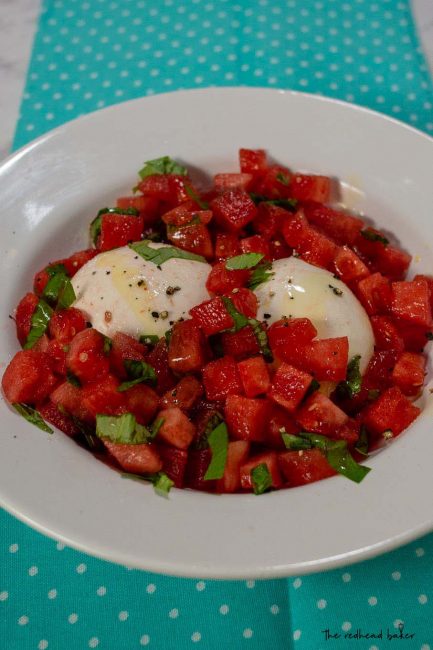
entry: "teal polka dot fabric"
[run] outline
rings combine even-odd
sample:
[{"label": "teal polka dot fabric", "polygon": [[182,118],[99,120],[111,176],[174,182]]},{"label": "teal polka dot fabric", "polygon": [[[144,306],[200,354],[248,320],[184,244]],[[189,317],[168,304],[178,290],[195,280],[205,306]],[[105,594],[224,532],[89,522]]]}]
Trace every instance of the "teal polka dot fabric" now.
[{"label": "teal polka dot fabric", "polygon": [[[161,0],[153,3],[148,0],[48,0],[43,5],[15,138],[14,148],[77,116],[128,99],[179,89],[220,85],[245,85],[296,89],[352,101],[394,116],[433,134],[433,85],[421,53],[407,0],[323,0]],[[378,650],[394,648],[433,650],[433,534],[377,559],[326,573],[280,580],[224,582],[167,577],[121,567],[81,554],[37,533],[4,512],[0,514],[0,649],[15,650],[125,650],[147,647],[158,650],[200,649],[345,650]]]}]

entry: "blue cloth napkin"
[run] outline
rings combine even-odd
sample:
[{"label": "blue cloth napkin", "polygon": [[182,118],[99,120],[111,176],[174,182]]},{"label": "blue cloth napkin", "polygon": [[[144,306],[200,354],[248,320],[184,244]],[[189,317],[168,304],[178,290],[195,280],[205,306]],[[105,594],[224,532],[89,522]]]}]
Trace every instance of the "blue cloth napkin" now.
[{"label": "blue cloth napkin", "polygon": [[[147,0],[48,0],[43,4],[14,144],[15,149],[44,132],[79,115],[127,99],[172,90],[213,85],[247,85],[297,89],[327,95],[369,106],[433,133],[433,88],[416,36],[407,0],[320,0],[199,0],[151,2]],[[172,578],[120,567],[73,551],[31,530],[4,512],[0,514],[0,647],[15,650],[74,650],[90,648],[117,650],[147,647],[159,650],[200,649],[345,650],[374,650],[386,648],[433,650],[433,535],[380,558],[336,571],[286,580],[221,582]]]}]

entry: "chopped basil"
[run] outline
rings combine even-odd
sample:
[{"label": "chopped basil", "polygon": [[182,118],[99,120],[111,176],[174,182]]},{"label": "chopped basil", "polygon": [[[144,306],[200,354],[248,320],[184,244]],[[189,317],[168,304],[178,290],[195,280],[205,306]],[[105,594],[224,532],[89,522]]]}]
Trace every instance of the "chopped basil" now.
[{"label": "chopped basil", "polygon": [[360,363],[361,355],[355,355],[350,361],[347,367],[346,380],[339,383],[336,388],[338,396],[343,399],[346,398],[350,399],[359,394],[362,386],[362,378],[360,370]]},{"label": "chopped basil", "polygon": [[124,366],[130,380],[122,383],[118,388],[118,392],[123,392],[136,385],[137,384],[145,382],[155,386],[157,379],[156,372],[152,366],[144,361],[127,359],[124,362]]},{"label": "chopped basil", "polygon": [[31,327],[26,341],[24,345],[24,349],[29,349],[33,347],[40,338],[44,335],[53,312],[52,308],[47,304],[44,300],[40,299],[31,318]]},{"label": "chopped basil", "polygon": [[136,252],[147,261],[152,261],[156,266],[161,265],[170,259],[176,258],[189,260],[206,263],[205,258],[199,255],[171,246],[166,246],[159,248],[151,248],[148,244],[148,240],[144,240],[130,245],[130,248]]},{"label": "chopped basil", "polygon": [[386,246],[389,244],[389,240],[385,237],[379,233],[374,232],[373,230],[367,229],[365,230],[361,230],[360,234],[366,239],[370,241],[377,242],[379,242]]},{"label": "chopped basil", "polygon": [[98,212],[98,216],[95,217],[90,224],[90,228],[89,230],[90,234],[90,238],[93,244],[96,245],[99,237],[101,233],[102,217]]},{"label": "chopped basil", "polygon": [[347,447],[347,442],[343,440],[331,440],[325,436],[313,433],[300,432],[299,436],[309,441],[313,447],[320,449],[333,469],[347,478],[359,484],[369,472],[370,468],[358,464],[351,455]]},{"label": "chopped basil", "polygon": [[160,336],[154,335],[141,335],[139,339],[139,342],[145,345],[152,345],[152,346],[156,345],[159,341]]},{"label": "chopped basil", "polygon": [[66,309],[75,301],[76,297],[69,277],[63,264],[59,264],[49,268],[47,271],[50,276],[50,278],[45,287],[42,295],[44,299],[53,304],[57,303],[57,307]]},{"label": "chopped basil", "polygon": [[250,325],[256,338],[258,344],[262,353],[266,360],[270,361],[274,360],[269,345],[266,330],[264,330],[260,321],[247,317],[236,309],[232,301],[228,298],[222,295],[222,299],[227,309],[234,322],[234,327],[229,331],[238,331],[248,325]]},{"label": "chopped basil", "polygon": [[153,484],[156,493],[161,496],[167,497],[171,488],[174,486],[174,482],[170,479],[166,473],[161,471],[157,473],[148,475],[142,475],[130,473],[125,472],[121,474],[122,478],[126,478],[134,480],[139,481],[149,482]]},{"label": "chopped basil", "polygon": [[205,475],[204,480],[220,479],[224,474],[227,459],[228,447],[228,433],[226,424],[222,421],[210,434],[208,437],[208,442],[212,452],[212,458]]},{"label": "chopped basil", "polygon": [[270,262],[263,262],[256,267],[252,272],[250,279],[248,283],[248,289],[254,290],[260,285],[268,281],[273,277],[275,273],[271,271],[272,265]]},{"label": "chopped basil", "polygon": [[96,434],[99,438],[106,439],[119,444],[140,444],[147,443],[153,436],[151,432],[145,427],[137,423],[135,416],[130,413],[126,413],[119,416],[96,415]]},{"label": "chopped basil", "polygon": [[334,285],[329,284],[328,286],[336,296],[342,296],[343,294],[343,293],[342,289],[339,288],[334,286]]},{"label": "chopped basil", "polygon": [[40,429],[48,433],[52,434],[53,430],[43,419],[37,410],[32,407],[27,405],[23,403],[13,403],[12,405],[19,414],[30,423],[36,426]]},{"label": "chopped basil", "polygon": [[313,378],[305,394],[304,399],[304,400],[314,393],[315,392],[320,389],[320,383],[314,378]]},{"label": "chopped basil", "polygon": [[191,199],[197,203],[202,210],[208,210],[209,208],[209,204],[205,201],[201,199],[201,198],[195,190],[191,186],[187,185],[185,185],[185,189],[184,187],[186,193]]},{"label": "chopped basil", "polygon": [[256,253],[252,252],[239,255],[228,259],[225,265],[226,269],[230,270],[234,270],[249,269],[254,267],[263,259],[264,255],[260,253]]},{"label": "chopped basil", "polygon": [[234,327],[231,329],[234,331],[238,331],[248,325],[248,318],[237,310],[236,309],[233,303],[228,297],[222,296],[222,299],[227,310],[234,322]]},{"label": "chopped basil", "polygon": [[290,211],[295,211],[299,203],[297,199],[292,198],[286,199],[270,199],[265,196],[253,193],[248,194],[255,204],[261,203],[262,202],[284,208]]},{"label": "chopped basil", "polygon": [[98,211],[97,217],[101,217],[105,214],[115,214],[123,216],[139,216],[139,210],[132,206],[131,207],[125,208],[114,207],[110,208],[103,208]]},{"label": "chopped basil", "polygon": [[285,433],[284,428],[281,432],[281,436],[286,448],[290,450],[300,450],[311,449],[312,445],[309,441],[297,435]]},{"label": "chopped basil", "polygon": [[111,339],[108,336],[104,335],[103,336],[103,352],[105,356],[108,356],[111,350],[113,343]]},{"label": "chopped basil", "polygon": [[355,450],[359,453],[365,456],[368,456],[369,446],[369,442],[367,428],[363,425],[361,428],[359,438],[355,446]]},{"label": "chopped basil", "polygon": [[380,390],[378,389],[372,389],[368,390],[368,399],[372,401],[378,398],[380,394]]},{"label": "chopped basil", "polygon": [[162,157],[145,162],[143,168],[139,170],[138,174],[142,180],[149,176],[160,174],[166,174],[187,176],[187,169],[183,166],[173,160],[168,156],[164,156]]},{"label": "chopped basil", "polygon": [[276,176],[276,180],[283,184],[283,185],[288,186],[290,178],[282,173],[278,173]]},{"label": "chopped basil", "polygon": [[272,479],[267,466],[266,463],[262,463],[254,467],[251,471],[251,477],[253,488],[254,494],[259,495],[263,493],[269,489],[272,485]]},{"label": "chopped basil", "polygon": [[151,435],[151,439],[154,439],[157,435],[160,429],[164,422],[164,418],[158,418],[152,423],[150,431]]},{"label": "chopped basil", "polygon": [[170,344],[171,338],[173,333],[173,329],[171,328],[165,332],[164,335],[165,340],[168,347]]},{"label": "chopped basil", "polygon": [[81,383],[77,376],[74,374],[69,370],[67,370],[66,376],[67,382],[74,386],[79,387],[81,386]]}]

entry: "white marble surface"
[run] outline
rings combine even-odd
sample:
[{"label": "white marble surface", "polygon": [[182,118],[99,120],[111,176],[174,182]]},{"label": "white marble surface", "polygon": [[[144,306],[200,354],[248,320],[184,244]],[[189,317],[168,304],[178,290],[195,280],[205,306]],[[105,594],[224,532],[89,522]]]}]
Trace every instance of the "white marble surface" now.
[{"label": "white marble surface", "polygon": [[[18,118],[20,101],[22,93],[40,5],[40,0],[0,0],[0,156],[0,160],[7,155],[11,145],[16,122]],[[412,0],[413,9],[423,47],[433,73],[433,0]]]}]

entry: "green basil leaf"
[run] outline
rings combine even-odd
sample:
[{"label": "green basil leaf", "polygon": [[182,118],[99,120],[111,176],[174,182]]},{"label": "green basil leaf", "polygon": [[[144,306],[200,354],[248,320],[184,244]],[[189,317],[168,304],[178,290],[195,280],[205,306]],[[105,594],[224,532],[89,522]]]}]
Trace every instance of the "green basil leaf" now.
[{"label": "green basil leaf", "polygon": [[96,435],[100,438],[105,438],[115,443],[132,444],[140,444],[147,443],[151,435],[147,428],[137,423],[135,416],[129,413],[117,416],[96,415]]},{"label": "green basil leaf", "polygon": [[63,263],[58,263],[60,264],[56,264],[46,267],[46,271],[50,278],[51,278],[58,274],[59,273],[63,273],[64,275],[68,275],[66,268]]},{"label": "green basil leaf", "polygon": [[270,280],[275,274],[274,272],[270,270],[272,268],[272,264],[269,262],[265,262],[260,264],[253,270],[249,281],[247,285],[249,289],[254,290],[260,285]]},{"label": "green basil leaf", "polygon": [[352,398],[360,393],[362,386],[362,376],[360,370],[360,363],[361,355],[355,355],[350,361],[347,367],[346,381],[339,382],[336,389],[338,396],[343,399],[346,398]]},{"label": "green basil leaf", "polygon": [[40,429],[48,433],[53,434],[53,430],[43,419],[37,410],[32,407],[27,405],[23,403],[13,403],[12,405],[19,414],[30,423],[36,426]]},{"label": "green basil leaf", "polygon": [[314,378],[313,378],[306,392],[302,401],[304,401],[311,395],[315,392],[320,389],[320,383]]},{"label": "green basil leaf", "polygon": [[57,307],[61,309],[66,309],[71,306],[76,299],[75,293],[68,274],[65,269],[64,265],[60,264],[52,267],[48,270],[50,278],[43,291],[43,297],[49,302],[53,304],[57,303]]},{"label": "green basil leaf", "polygon": [[262,202],[284,208],[292,212],[296,210],[299,203],[297,199],[292,198],[284,199],[269,199],[268,197],[254,193],[248,194],[255,204],[261,203]]},{"label": "green basil leaf", "polygon": [[184,259],[206,263],[205,258],[199,255],[171,246],[166,246],[159,248],[150,248],[148,239],[141,242],[130,244],[130,248],[136,252],[146,260],[151,262],[158,266],[171,259],[177,258]]},{"label": "green basil leaf", "polygon": [[361,230],[360,234],[366,239],[370,241],[377,242],[379,242],[386,246],[389,244],[389,240],[385,237],[384,236],[369,229],[364,229],[366,230]]},{"label": "green basil leaf", "polygon": [[150,430],[150,439],[154,439],[157,435],[160,429],[164,422],[164,418],[157,418],[152,424]]},{"label": "green basil leaf", "polygon": [[248,318],[237,310],[236,309],[233,303],[228,297],[222,296],[222,299],[227,310],[234,322],[234,327],[231,329],[234,331],[238,331],[247,325],[248,325]]},{"label": "green basil leaf", "polygon": [[164,156],[162,157],[145,162],[143,168],[139,170],[138,174],[142,180],[149,176],[157,174],[169,174],[187,176],[187,169],[183,166],[173,160],[168,156]]},{"label": "green basil leaf", "polygon": [[185,185],[185,189],[184,187],[186,193],[191,199],[197,203],[202,210],[209,210],[209,203],[203,200],[198,194],[191,186],[187,185]]},{"label": "green basil leaf", "polygon": [[90,224],[89,233],[90,231],[90,238],[94,246],[95,245],[96,246],[99,237],[101,233],[102,220],[102,216],[98,212],[98,216],[95,217]]},{"label": "green basil leaf", "polygon": [[113,343],[111,339],[108,336],[104,335],[103,336],[103,352],[105,356],[108,356],[110,353]]},{"label": "green basil leaf", "polygon": [[303,450],[312,448],[312,444],[308,440],[301,437],[293,434],[289,434],[282,430],[281,436],[286,448],[290,450]]},{"label": "green basil leaf", "polygon": [[123,362],[128,375],[131,379],[130,381],[124,382],[118,387],[118,392],[123,392],[135,385],[144,382],[155,385],[157,381],[156,373],[153,367],[149,364],[140,360],[132,360],[128,359]]},{"label": "green basil leaf", "polygon": [[263,493],[269,489],[272,485],[272,479],[267,466],[266,463],[262,463],[254,467],[251,471],[251,477],[253,488],[254,494],[259,495]]},{"label": "green basil leaf", "polygon": [[276,180],[283,184],[283,185],[287,186],[289,185],[290,177],[287,176],[282,173],[278,173],[276,176]]},{"label": "green basil leaf", "polygon": [[67,381],[72,385],[77,387],[81,387],[81,383],[77,376],[74,374],[69,370],[67,370],[66,377]]},{"label": "green basil leaf", "polygon": [[262,324],[257,320],[252,318],[248,318],[248,323],[252,328],[254,334],[261,351],[266,361],[271,362],[273,361],[273,356],[269,345],[267,333],[265,329],[263,329]]},{"label": "green basil leaf", "polygon": [[299,434],[302,438],[308,439],[313,447],[319,448],[324,454],[326,458],[333,469],[347,478],[357,483],[361,482],[369,472],[371,468],[358,464],[351,455],[347,447],[346,441],[340,440],[335,441],[330,439],[325,436],[313,433],[307,433],[303,432]]},{"label": "green basil leaf", "polygon": [[141,335],[139,339],[139,341],[141,344],[154,346],[155,345],[159,342],[160,337],[156,335]]},{"label": "green basil leaf", "polygon": [[228,433],[226,424],[222,421],[210,434],[208,437],[208,442],[212,452],[212,458],[204,477],[204,480],[220,479],[224,474],[227,459],[228,447]]},{"label": "green basil leaf", "polygon": [[76,296],[71,282],[68,277],[65,277],[62,287],[60,290],[59,295],[57,306],[58,309],[67,309],[76,301]]},{"label": "green basil leaf", "polygon": [[53,313],[52,309],[44,300],[40,299],[31,318],[31,326],[29,334],[24,345],[24,349],[31,349],[36,343],[44,334]]},{"label": "green basil leaf", "polygon": [[125,208],[114,207],[110,208],[103,208],[98,211],[97,217],[101,217],[105,214],[115,214],[123,216],[139,216],[139,210],[132,206],[131,207]]},{"label": "green basil leaf", "polygon": [[354,448],[361,454],[368,457],[369,446],[369,442],[368,433],[366,428],[363,424],[361,427],[359,438]]},{"label": "green basil leaf", "polygon": [[131,473],[124,472],[121,474],[122,478],[126,478],[142,482],[152,483],[154,487],[155,493],[161,496],[167,497],[171,488],[174,486],[174,482],[168,477],[166,473],[161,471],[157,473],[148,475],[142,475]]},{"label": "green basil leaf", "polygon": [[249,269],[255,267],[263,259],[264,255],[260,253],[255,253],[245,253],[228,259],[225,265],[226,269],[231,270],[236,270]]}]

